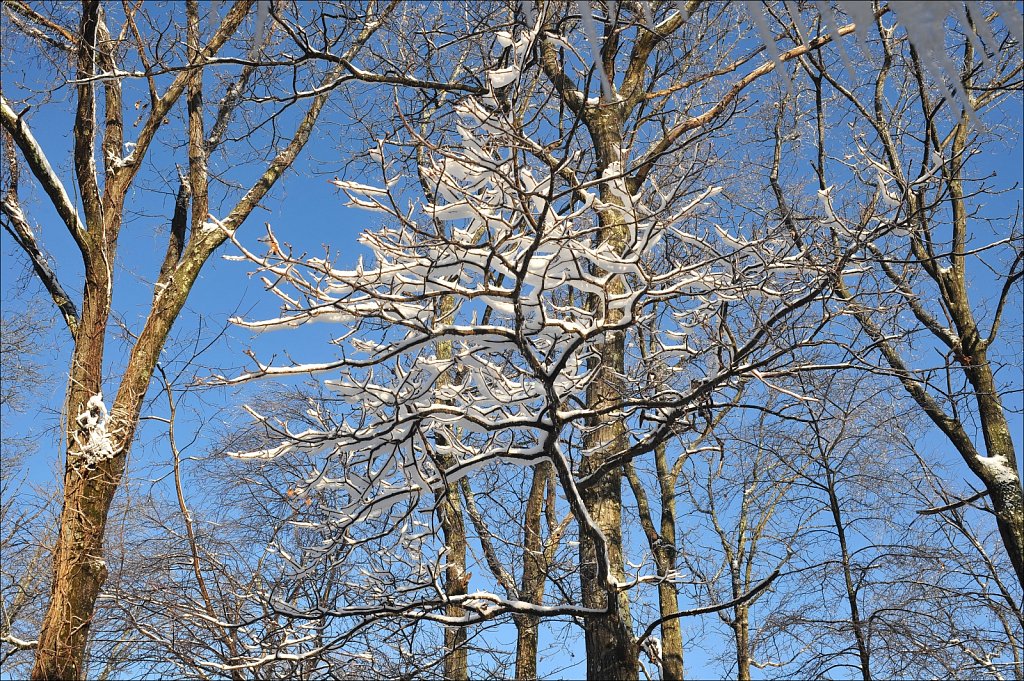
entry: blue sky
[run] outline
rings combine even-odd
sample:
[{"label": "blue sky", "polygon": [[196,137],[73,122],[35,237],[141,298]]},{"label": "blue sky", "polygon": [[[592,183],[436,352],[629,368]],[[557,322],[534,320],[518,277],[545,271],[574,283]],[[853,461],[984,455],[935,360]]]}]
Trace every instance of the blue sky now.
[{"label": "blue sky", "polygon": [[[230,375],[248,365],[242,351],[251,347],[262,360],[288,353],[298,360],[324,357],[324,341],[333,332],[328,326],[305,331],[299,336],[274,333],[256,337],[227,323],[233,315],[255,318],[275,315],[278,305],[257,280],[248,276],[250,266],[214,257],[203,270],[165,354],[167,372],[185,382],[219,373]],[[344,140],[349,133],[342,118],[327,121],[328,133],[317,138],[246,224],[239,237],[252,248],[263,233],[263,223],[270,223],[281,242],[291,243],[299,253],[321,254],[325,243],[341,267],[351,266],[368,251],[355,241],[361,231],[377,223],[374,215],[345,207],[339,191],[329,183],[348,152]],[[173,197],[174,180],[165,164],[147,170],[138,186],[150,186],[129,199],[145,212],[126,225],[121,240],[114,309],[129,331],[138,331],[152,295],[151,282],[159,268]],[[25,468],[31,482],[45,483],[55,479],[60,435],[58,411],[70,355],[67,331],[57,316],[39,348],[51,379],[23,414],[4,413],[3,433],[38,438],[39,449]],[[76,295],[81,272],[76,249],[42,193],[23,180],[21,200],[67,289]],[[0,251],[0,271],[3,275],[3,314],[18,314],[26,305],[41,306],[44,316],[52,313],[52,305],[34,282],[20,287],[27,265],[5,232]],[[40,107],[28,120],[59,175],[70,184],[70,119],[60,107]],[[1021,205],[1022,153],[1018,135],[1003,150],[990,150],[984,160],[1000,178],[1010,178],[1017,188],[1004,196],[996,211],[1006,214],[1006,205]],[[141,469],[150,463],[166,465],[163,424],[144,420],[130,467]],[[232,407],[246,391],[259,391],[258,385],[241,390],[207,389],[203,402],[195,402],[196,418],[186,418],[179,428],[196,430],[214,404],[224,406],[218,417],[242,416]],[[562,651],[542,661],[542,669],[561,670],[566,676],[582,676],[582,641],[577,637],[572,656]],[[686,649],[687,666],[693,678],[717,675],[700,646]],[[114,339],[108,347],[109,396],[116,388],[116,379],[128,346]],[[197,439],[192,448],[200,453],[220,430],[206,423],[206,431],[178,435],[180,440]],[[1019,452],[1024,441],[1024,423],[1020,413],[1021,395],[1007,399],[1017,407],[1011,424]],[[991,283],[983,276],[974,283],[980,298],[992,296]],[[932,433],[923,445],[945,451],[948,446]],[[148,413],[167,415],[163,401],[154,399]],[[702,623],[683,621],[689,633],[696,633]],[[969,477],[963,464],[951,459],[953,469]],[[254,172],[250,166],[233,169],[240,177]],[[203,351],[192,365],[183,364],[201,347]],[[345,179],[374,183],[375,178],[349,177]],[[227,245],[218,254],[234,254],[233,246]],[[709,636],[715,647],[729,641]],[[1022,317],[1017,298],[1016,321]],[[5,82],[21,76],[8,73]],[[117,339],[119,332],[112,328],[111,337]],[[1020,101],[1013,115],[1020,116]]]}]

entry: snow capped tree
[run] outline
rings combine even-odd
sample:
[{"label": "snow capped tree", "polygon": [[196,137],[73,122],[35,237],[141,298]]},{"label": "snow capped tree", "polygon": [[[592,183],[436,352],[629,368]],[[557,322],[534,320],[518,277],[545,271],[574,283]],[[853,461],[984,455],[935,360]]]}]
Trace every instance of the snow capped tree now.
[{"label": "snow capped tree", "polygon": [[[260,331],[329,322],[339,329],[327,353],[283,365],[263,364],[231,381],[315,373],[345,407],[335,412],[320,404],[310,407],[323,426],[294,428],[286,421],[252,412],[280,441],[279,446],[238,455],[259,458],[316,454],[320,463],[294,488],[303,527],[315,528],[324,541],[305,550],[306,559],[373,566],[325,611],[363,623],[367,617],[403,616],[460,628],[504,614],[583,617],[588,623],[588,664],[627,677],[638,674],[629,592],[658,578],[649,563],[627,579],[620,517],[622,466],[691,428],[697,414],[750,378],[773,388],[772,373],[791,371],[793,349],[818,340],[821,322],[800,327],[796,320],[844,268],[843,252],[826,263],[795,242],[783,220],[718,225],[709,214],[723,188],[699,185],[699,163],[684,146],[656,139],[645,156],[625,147],[623,125],[638,132],[650,119],[629,120],[630,110],[645,99],[641,73],[626,72],[629,104],[618,94],[590,99],[567,82],[555,50],[573,50],[579,36],[558,34],[554,15],[494,36],[505,62],[487,73],[488,92],[463,98],[454,106],[454,134],[443,146],[408,130],[418,147],[418,186],[405,183],[384,139],[370,152],[378,167],[378,183],[335,180],[353,206],[382,214],[384,226],[359,238],[372,254],[352,269],[340,269],[325,258],[296,258],[268,231],[265,255],[237,244],[282,304],[279,317],[237,322]],[[464,530],[445,525],[457,506],[459,484],[498,467],[551,465],[580,540],[581,599],[534,603],[496,592],[494,584],[467,574]],[[657,36],[683,27],[680,14],[668,14]],[[637,329],[653,325],[659,330],[642,352]],[[566,103],[561,118],[548,118],[551,95]],[[308,565],[279,549],[279,556],[301,572]],[[845,241],[853,251],[862,237],[852,232]],[[288,611],[306,606],[281,601],[277,606]],[[536,85],[538,75],[555,85],[553,90]],[[652,50],[639,39],[633,50]],[[304,503],[319,510],[302,515]]]}]

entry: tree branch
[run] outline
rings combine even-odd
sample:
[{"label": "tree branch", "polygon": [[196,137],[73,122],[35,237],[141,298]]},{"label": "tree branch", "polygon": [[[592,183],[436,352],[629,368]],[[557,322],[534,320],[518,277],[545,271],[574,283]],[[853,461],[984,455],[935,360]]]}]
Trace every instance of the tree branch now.
[{"label": "tree branch", "polygon": [[[82,18],[79,31],[81,36],[78,47],[76,78],[79,82],[76,87],[77,99],[73,133],[73,163],[86,220],[87,227],[98,227],[102,221],[102,211],[99,184],[95,159],[96,125],[96,106],[95,83],[89,80],[95,73],[97,57],[97,37],[99,18],[99,0],[83,0]],[[88,268],[91,260],[87,254],[86,263]]]},{"label": "tree branch", "polygon": [[[774,70],[777,64],[794,59],[829,43],[834,39],[834,35],[825,35],[814,39],[805,45],[799,45],[781,54],[778,61],[770,61],[755,69],[735,83],[719,100],[715,105],[699,116],[688,118],[667,131],[663,138],[653,145],[637,165],[636,176],[641,183],[652,170],[656,161],[669,150],[678,138],[686,132],[703,127],[727,109],[751,83]],[[835,36],[840,37],[853,32],[857,28],[853,23],[837,29]],[[879,11],[888,11],[887,7]]]},{"label": "tree branch", "polygon": [[20,206],[18,195],[19,168],[12,136],[3,131],[3,148],[8,161],[9,171],[9,185],[0,204],[0,211],[9,218],[4,226],[14,239],[16,243],[29,258],[35,271],[64,317],[73,339],[77,339],[80,320],[76,307],[59,282],[56,274],[38,245],[31,227]]},{"label": "tree branch", "polygon": [[496,580],[500,583],[505,590],[509,598],[518,600],[520,596],[514,579],[499,559],[491,541],[492,536],[476,503],[475,496],[471,488],[467,476],[459,479],[459,485],[466,502],[467,512],[477,533],[487,564]]},{"label": "tree branch", "polygon": [[989,490],[982,490],[968,497],[942,506],[934,507],[916,511],[920,515],[934,515],[942,513],[946,511],[953,510],[969,504],[982,498],[989,494]]},{"label": "tree branch", "polygon": [[770,586],[773,581],[780,575],[781,565],[768,577],[740,596],[725,603],[676,612],[659,618],[650,624],[636,642],[638,649],[646,639],[650,637],[653,632],[665,622],[679,618],[713,613],[728,609],[749,602]]},{"label": "tree branch", "polygon": [[85,241],[85,227],[79,218],[78,211],[52,167],[42,149],[23,118],[24,114],[16,114],[8,101],[0,94],[0,122],[17,144],[36,179],[38,180],[84,256],[86,248]]},{"label": "tree branch", "polygon": [[60,311],[67,325],[73,340],[77,340],[80,318],[75,304],[63,288],[46,257],[42,252],[16,198],[9,191],[0,204],[3,214],[9,219],[3,224],[18,246],[30,259],[33,269]]},{"label": "tree branch", "polygon": [[[72,50],[78,44],[78,38],[73,32],[43,16],[28,6],[24,0],[12,0],[4,2],[3,7],[14,13],[18,14],[56,33],[66,42],[60,46],[64,49]],[[59,44],[56,40],[52,44]]]},{"label": "tree branch", "polygon": [[230,10],[207,45],[200,51],[197,59],[179,73],[164,93],[153,103],[151,112],[139,133],[132,151],[124,160],[116,176],[121,187],[126,187],[138,170],[141,159],[145,157],[149,147],[169,110],[177,101],[193,78],[192,69],[209,60],[235,32],[244,19],[253,0],[240,0]]}]

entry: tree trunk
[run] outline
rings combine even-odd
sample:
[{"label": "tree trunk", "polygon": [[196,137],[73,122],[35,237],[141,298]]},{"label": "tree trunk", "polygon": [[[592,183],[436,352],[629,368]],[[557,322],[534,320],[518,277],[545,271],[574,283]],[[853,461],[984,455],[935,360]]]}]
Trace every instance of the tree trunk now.
[{"label": "tree trunk", "polygon": [[[551,473],[551,463],[542,463],[534,466],[532,481],[525,512],[524,528],[523,570],[519,598],[530,603],[539,604],[543,597],[546,574],[546,564],[541,534],[541,520],[545,488]],[[517,630],[515,680],[528,680],[537,679],[537,660],[539,625],[539,617],[530,615],[517,615],[514,619]]]},{"label": "tree trunk", "polygon": [[[597,561],[594,542],[584,535],[580,541],[580,565],[583,606],[591,608],[610,608],[605,615],[588,617],[585,623],[585,641],[587,656],[587,679],[614,679],[626,681],[638,678],[638,658],[630,623],[628,597],[623,593],[612,593],[609,603],[609,588],[597,578]],[[621,469],[615,469],[585,491],[582,496],[592,517],[605,536],[609,563],[614,578],[620,581],[623,577],[622,563],[621,506]]]},{"label": "tree trunk", "polygon": [[[656,557],[660,576],[664,577],[676,569],[677,544],[676,531],[675,474],[667,460],[667,446],[663,443],[656,448],[655,453],[656,469],[660,488],[661,504],[660,534],[661,542]],[[663,681],[682,681],[684,674],[683,649],[680,618],[672,617],[661,624],[662,674]],[[662,618],[670,617],[679,612],[677,586],[669,581],[662,581],[659,585],[659,613]]]},{"label": "tree trunk", "polygon": [[736,606],[734,613],[733,627],[736,650],[737,674],[738,681],[750,681],[750,675],[751,659],[749,645],[749,612],[746,605]]},{"label": "tree trunk", "polygon": [[[149,383],[169,332],[207,259],[227,238],[226,233],[195,229],[206,219],[205,155],[193,153],[208,142],[202,132],[201,69],[182,69],[156,101],[136,139],[134,155],[140,159],[184,90],[189,85],[190,171],[200,187],[192,186],[193,229],[187,244],[171,239],[157,285],[151,310],[131,352],[109,413],[99,403],[104,371],[104,341],[111,310],[118,234],[122,225],[125,198],[141,163],[118,163],[123,147],[123,106],[119,76],[103,79],[102,126],[97,126],[96,69],[108,75],[120,72],[115,61],[120,38],[112,38],[104,22],[102,7],[97,0],[84,0],[77,44],[78,74],[73,160],[84,223],[24,122],[3,101],[3,127],[12,135],[81,250],[85,272],[81,319],[74,320],[74,306],[63,306],[63,290],[57,283],[44,280],[65,316],[75,342],[64,409],[68,419],[64,499],[54,557],[51,601],[41,627],[32,679],[82,679],[86,672],[85,653],[96,601],[106,575],[102,546],[108,513],[122,477]],[[326,88],[314,97],[292,136],[222,222],[226,231],[235,231],[293,162],[308,140],[329,93]],[[216,54],[243,23],[253,0],[240,0],[232,5],[201,51],[204,59]],[[198,56],[198,3],[190,4],[190,62]],[[350,58],[381,24],[367,23],[348,52]],[[97,140],[102,143],[103,183],[97,180]],[[324,83],[336,83],[341,65],[326,73]],[[105,426],[106,435],[99,439],[97,425]]]},{"label": "tree trunk", "polygon": [[[467,591],[468,576],[466,572],[466,533],[458,489],[455,484],[447,486],[444,496],[439,501],[442,531],[446,549],[446,568],[445,591],[447,597],[464,595]],[[467,638],[466,628],[462,626],[447,626],[444,633],[444,653],[443,672],[445,680],[464,681],[468,679],[468,667],[467,650],[465,645]],[[444,614],[453,617],[462,617],[465,613],[465,609],[456,605],[447,605]]]},{"label": "tree trunk", "polygon": [[[612,590],[598,575],[595,541],[585,534],[580,537],[580,568],[583,605],[590,608],[609,608],[608,614],[587,618],[586,623],[587,679],[638,679],[638,658],[631,625],[628,594]],[[583,490],[582,497],[588,511],[604,536],[611,575],[617,582],[624,579],[621,522],[623,468],[617,467],[606,473],[598,480]],[[601,368],[588,390],[588,403],[591,408],[600,409],[618,400],[625,390],[623,378],[624,336],[621,332],[609,332],[600,349]],[[622,419],[612,415],[602,415],[595,418],[585,442],[589,455],[583,459],[580,469],[585,476],[610,457],[626,448],[626,430]]]},{"label": "tree trunk", "polygon": [[861,668],[861,674],[863,681],[871,681],[870,664],[870,655],[863,623],[860,615],[856,588],[851,569],[850,558],[840,504],[835,492],[835,482],[831,471],[826,471],[830,507],[839,540],[844,580],[851,616],[851,623]]},{"label": "tree trunk", "polygon": [[[123,473],[126,449],[114,437],[110,444],[115,456],[89,463],[82,448],[91,442],[87,419],[106,419],[107,432],[116,433],[119,425],[113,415],[103,416],[98,408],[90,406],[90,399],[101,392],[105,337],[111,306],[111,273],[98,256],[101,252],[112,261],[113,247],[97,238],[91,244],[86,269],[81,322],[76,336],[65,408],[68,422],[63,505],[54,556],[50,603],[43,620],[31,679],[78,679],[86,677],[85,656],[96,600],[107,575],[103,546],[108,511]],[[112,222],[107,233],[116,234],[119,225]]]},{"label": "tree trunk", "polygon": [[[581,587],[584,607],[609,608],[608,614],[587,618],[586,626],[587,675],[589,679],[619,679],[626,681],[639,678],[638,657],[632,629],[628,595],[612,589],[598,578],[595,542],[585,535],[580,538]],[[604,536],[612,578],[619,582],[624,578],[621,522],[623,469],[618,466],[583,490],[582,497],[589,512]],[[609,331],[595,349],[600,365],[595,378],[587,388],[587,404],[590,409],[603,410],[619,402],[626,391],[624,372],[625,335],[622,331]],[[581,462],[580,471],[584,476],[628,447],[627,429],[620,415],[611,412],[597,415],[592,419],[585,443],[588,454]],[[585,121],[594,144],[600,174],[622,159],[621,116],[614,107],[598,106],[587,110]],[[620,252],[624,250],[627,236],[626,217],[621,210],[610,208],[600,212],[600,240]],[[596,313],[605,315],[606,323],[613,324],[622,318],[622,310],[597,310],[603,303],[597,296],[591,298]],[[619,197],[606,182],[600,189],[602,201],[611,205],[622,205]],[[609,285],[609,295],[624,291],[623,281],[612,278]]]},{"label": "tree trunk", "polygon": [[[446,553],[445,593],[447,597],[466,595],[469,578],[466,569],[467,539],[459,489],[456,484],[446,484],[444,491],[438,498],[438,508]],[[446,680],[461,681],[468,679],[468,662],[466,645],[467,634],[465,626],[446,626],[444,633],[444,648],[443,675]],[[436,324],[450,323],[455,311],[454,296],[446,295],[439,299]],[[453,356],[452,341],[445,340],[437,344],[437,358],[450,360]],[[461,617],[465,615],[465,608],[450,603],[445,609],[445,615],[452,617]],[[437,384],[439,388],[449,384],[453,377],[449,371],[438,377]],[[454,466],[455,460],[447,454],[438,462],[443,470]]]},{"label": "tree trunk", "polygon": [[1020,584],[1024,588],[1024,497],[1014,444],[986,351],[979,348],[967,364],[965,372],[972,386],[977,402],[988,461],[997,465],[984,464],[978,467],[979,476],[985,484],[991,498],[1000,535]]},{"label": "tree trunk", "polygon": [[94,469],[85,469],[69,463],[65,476],[65,499],[54,560],[54,572],[50,604],[43,622],[31,679],[85,679],[85,655],[95,603],[101,587],[108,575],[103,556],[103,542],[107,513],[117,487],[121,472],[120,457]]},{"label": "tree trunk", "polygon": [[517,637],[515,679],[519,680],[530,681],[537,679],[537,656],[539,632],[539,618],[535,616],[519,615],[515,619],[517,630]]}]

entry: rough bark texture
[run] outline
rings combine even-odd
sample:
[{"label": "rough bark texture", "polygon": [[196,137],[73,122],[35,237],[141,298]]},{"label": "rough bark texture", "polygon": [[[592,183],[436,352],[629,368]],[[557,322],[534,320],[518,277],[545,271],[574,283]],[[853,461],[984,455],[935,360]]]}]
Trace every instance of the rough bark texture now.
[{"label": "rough bark texture", "polygon": [[[609,609],[606,615],[588,618],[586,625],[587,676],[591,679],[615,678],[626,680],[639,678],[638,655],[632,630],[628,595],[613,588],[598,576],[595,542],[585,535],[580,540],[581,586],[584,606]],[[585,440],[587,454],[581,463],[580,473],[586,475],[629,446],[624,420],[610,408],[625,394],[624,365],[625,333],[611,330],[597,349],[599,369],[587,392],[588,407],[598,412],[589,425],[591,429]],[[623,580],[622,523],[622,489],[623,469],[619,467],[611,470],[583,491],[583,499],[589,512],[604,536],[612,580]],[[585,119],[595,148],[599,174],[621,159],[622,121],[616,107],[589,108]],[[622,251],[626,234],[625,217],[621,211],[610,209],[601,212],[600,240]],[[601,198],[609,204],[619,204],[619,200],[606,184],[601,186]],[[613,324],[621,319],[622,311],[605,311],[606,323]],[[624,290],[621,281],[611,279],[608,292],[613,294]]]},{"label": "rough bark texture", "polygon": [[[67,679],[84,677],[86,648],[96,599],[107,576],[103,545],[107,514],[123,473],[125,446],[115,435],[135,429],[111,414],[107,426],[116,455],[89,466],[82,451],[90,436],[83,415],[97,417],[87,405],[92,396],[101,393],[106,329],[111,310],[113,278],[112,268],[125,192],[117,186],[107,187],[101,200],[93,153],[96,137],[96,120],[94,84],[79,84],[74,134],[74,162],[88,231],[81,235],[85,271],[81,322],[76,335],[65,405],[68,423],[63,505],[54,556],[50,603],[42,624],[32,679]],[[78,55],[78,75],[89,77],[95,69],[97,40],[102,19],[98,2],[83,2]],[[108,91],[108,107],[117,104],[119,98]]]},{"label": "rough bark texture", "polygon": [[737,670],[737,680],[742,681],[750,681],[751,677],[750,672],[751,663],[749,643],[749,612],[746,606],[741,605],[736,607],[734,611],[734,621],[732,625],[736,650]]},{"label": "rough bark texture", "polygon": [[[446,597],[466,595],[469,578],[466,569],[467,538],[459,488],[457,484],[447,484],[437,500],[443,539],[446,551],[445,590]],[[444,646],[443,675],[446,680],[461,681],[468,679],[468,652],[466,646],[467,636],[466,627],[447,626],[444,631]],[[449,324],[455,309],[454,297],[444,295],[438,303],[437,324]],[[453,355],[451,340],[438,343],[437,353],[438,359],[451,359]],[[465,608],[449,603],[445,608],[445,615],[452,617],[465,616]],[[438,377],[437,383],[439,388],[450,383],[453,377],[447,372]],[[441,470],[454,466],[455,461],[447,457],[439,462]]]},{"label": "rough bark texture", "polygon": [[[466,536],[464,520],[457,485],[448,485],[445,493],[439,503],[443,537],[447,551],[446,556],[445,593],[448,597],[465,595],[467,591],[468,577],[466,570]],[[463,681],[469,678],[468,671],[468,652],[466,647],[467,633],[465,627],[450,626],[445,628],[444,636],[445,654],[443,665],[443,672],[445,680]],[[449,604],[445,610],[445,614],[452,617],[461,617],[466,613],[463,607]]]}]

